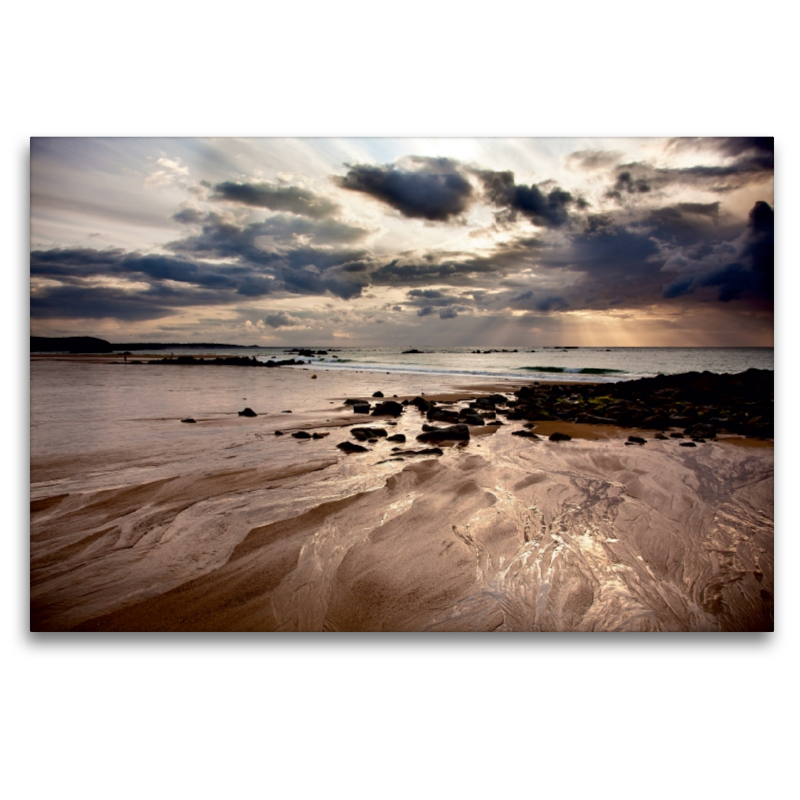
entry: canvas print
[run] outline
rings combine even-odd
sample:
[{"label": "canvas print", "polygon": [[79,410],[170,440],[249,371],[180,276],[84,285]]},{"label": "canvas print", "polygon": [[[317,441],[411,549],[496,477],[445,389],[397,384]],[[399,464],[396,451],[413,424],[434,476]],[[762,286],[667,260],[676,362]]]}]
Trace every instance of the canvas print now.
[{"label": "canvas print", "polygon": [[32,631],[499,632],[771,631],[774,624],[773,532],[774,146],[772,138],[583,138],[550,139],[35,138],[31,140],[30,349],[30,625]]}]

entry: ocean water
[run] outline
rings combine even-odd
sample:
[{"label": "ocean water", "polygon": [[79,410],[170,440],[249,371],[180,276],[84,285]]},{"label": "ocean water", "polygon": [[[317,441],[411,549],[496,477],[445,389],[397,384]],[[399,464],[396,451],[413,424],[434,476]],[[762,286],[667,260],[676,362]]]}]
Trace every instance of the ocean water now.
[{"label": "ocean water", "polygon": [[[328,354],[302,359],[312,365],[328,369],[392,371],[449,375],[466,375],[539,380],[563,380],[595,382],[613,382],[665,374],[670,375],[693,371],[708,371],[716,373],[738,373],[750,368],[774,370],[774,348],[556,348],[514,348],[496,349],[458,348],[340,347],[333,348],[309,347],[313,351],[326,350]],[[263,361],[300,356],[286,348],[253,349],[204,351],[224,355],[250,355]],[[198,354],[196,349],[174,349],[175,354]],[[407,352],[414,348],[421,352]]]}]

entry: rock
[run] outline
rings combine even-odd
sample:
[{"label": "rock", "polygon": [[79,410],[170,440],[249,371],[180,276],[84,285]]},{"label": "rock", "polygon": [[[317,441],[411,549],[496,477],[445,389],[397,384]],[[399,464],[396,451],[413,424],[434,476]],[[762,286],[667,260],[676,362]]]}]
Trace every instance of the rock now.
[{"label": "rock", "polygon": [[459,422],[462,422],[468,425],[477,426],[484,426],[485,422],[483,418],[477,414],[471,413],[460,413],[459,416]]},{"label": "rock", "polygon": [[298,431],[291,433],[292,437],[299,439],[307,439],[311,438],[311,434],[305,431],[301,430],[302,431]]},{"label": "rock", "polygon": [[388,437],[386,441],[402,443],[406,441],[406,436],[403,434],[395,434]]},{"label": "rock", "polygon": [[668,440],[669,437],[668,437],[662,433],[659,433],[655,434],[654,439],[661,440]]},{"label": "rock", "polygon": [[468,426],[464,424],[457,424],[450,426],[426,431],[416,437],[417,440],[423,442],[430,442],[450,440],[469,440],[470,436]]},{"label": "rock", "polygon": [[196,423],[196,420],[192,418],[186,418],[181,420],[180,421],[180,422],[185,423]]},{"label": "rock", "polygon": [[696,446],[695,442],[691,441],[687,442],[681,442],[679,446],[684,447],[696,447]]},{"label": "rock", "polygon": [[428,448],[416,451],[412,450],[403,450],[397,449],[396,451],[398,455],[410,456],[423,455],[434,455],[439,456],[443,455],[443,451],[439,448]]},{"label": "rock", "polygon": [[647,442],[644,438],[636,436],[629,436],[626,443],[641,445],[643,445]]},{"label": "rock", "polygon": [[387,432],[384,428],[368,427],[357,427],[350,430],[351,435],[359,441],[364,441],[370,439],[376,439],[379,437],[387,437]]},{"label": "rock", "polygon": [[389,416],[398,416],[402,414],[403,410],[403,406],[399,403],[391,399],[380,404],[373,409],[372,414],[374,416],[388,415]]},{"label": "rock", "polygon": [[367,448],[360,445],[354,444],[348,440],[337,445],[337,448],[348,454],[353,453],[369,452]]},{"label": "rock", "polygon": [[242,411],[238,412],[238,416],[249,417],[255,417],[258,415],[251,408],[247,407]]},{"label": "rock", "polygon": [[530,430],[522,429],[524,430],[520,430],[512,431],[510,435],[521,436],[519,437],[539,439],[540,438],[537,434]]},{"label": "rock", "polygon": [[567,441],[571,441],[572,437],[570,435],[559,432],[555,432],[549,436],[549,440],[554,442]]},{"label": "rock", "polygon": [[426,416],[429,421],[445,422],[454,424],[459,422],[459,416],[457,412],[450,410],[436,408],[432,408],[427,412]]},{"label": "rock", "polygon": [[679,439],[683,439],[685,434],[681,433],[674,432],[669,434],[670,438]]},{"label": "rock", "polygon": [[312,436],[313,439],[319,439],[324,438],[330,435],[329,432],[314,432]]},{"label": "rock", "polygon": [[285,410],[280,413],[293,413],[292,410]]},{"label": "rock", "polygon": [[363,404],[364,401],[356,399],[350,398],[349,398],[344,401],[343,405],[359,405]]},{"label": "rock", "polygon": [[701,437],[697,437],[693,436],[691,441],[698,443],[706,443],[706,439],[705,439]]},{"label": "rock", "polygon": [[373,393],[372,397],[377,398],[382,398],[385,396],[384,395],[381,391],[377,391]]},{"label": "rock", "polygon": [[284,434],[284,432],[280,430],[273,431],[275,436],[283,436]]},{"label": "rock", "polygon": [[360,403],[353,406],[353,412],[357,414],[369,414],[372,407],[368,404]]}]

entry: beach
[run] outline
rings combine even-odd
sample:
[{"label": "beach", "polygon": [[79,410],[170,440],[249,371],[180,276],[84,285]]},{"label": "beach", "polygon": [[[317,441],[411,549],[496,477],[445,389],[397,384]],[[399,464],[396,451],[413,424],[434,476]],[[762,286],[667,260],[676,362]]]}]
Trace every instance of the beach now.
[{"label": "beach", "polygon": [[[774,453],[771,440],[722,433],[705,442],[655,436],[655,430],[554,419],[531,422],[500,414],[468,427],[468,439],[419,442],[424,427],[446,428],[412,403],[418,397],[451,414],[498,393],[514,403],[523,381],[493,377],[327,369],[322,365],[270,369],[122,364],[116,358],[31,359],[31,630],[121,631],[671,631],[772,630]],[[359,414],[346,402],[407,403],[397,415]],[[381,428],[371,441],[353,436],[356,427]],[[355,442],[366,451],[345,454],[339,446]],[[556,431],[573,437],[563,442],[548,439]],[[239,416],[248,407],[258,416]]]}]

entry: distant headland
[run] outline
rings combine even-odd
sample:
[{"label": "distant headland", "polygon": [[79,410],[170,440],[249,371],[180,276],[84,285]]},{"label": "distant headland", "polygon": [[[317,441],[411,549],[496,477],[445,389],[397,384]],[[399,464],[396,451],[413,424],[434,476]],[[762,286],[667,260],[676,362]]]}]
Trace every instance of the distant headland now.
[{"label": "distant headland", "polygon": [[50,337],[30,336],[30,353],[50,353],[57,352],[80,353],[109,353],[128,350],[129,351],[184,349],[219,349],[223,348],[236,349],[261,349],[260,345],[240,345],[220,343],[163,343],[159,342],[141,343],[112,343],[99,338],[86,336],[78,337]]}]

